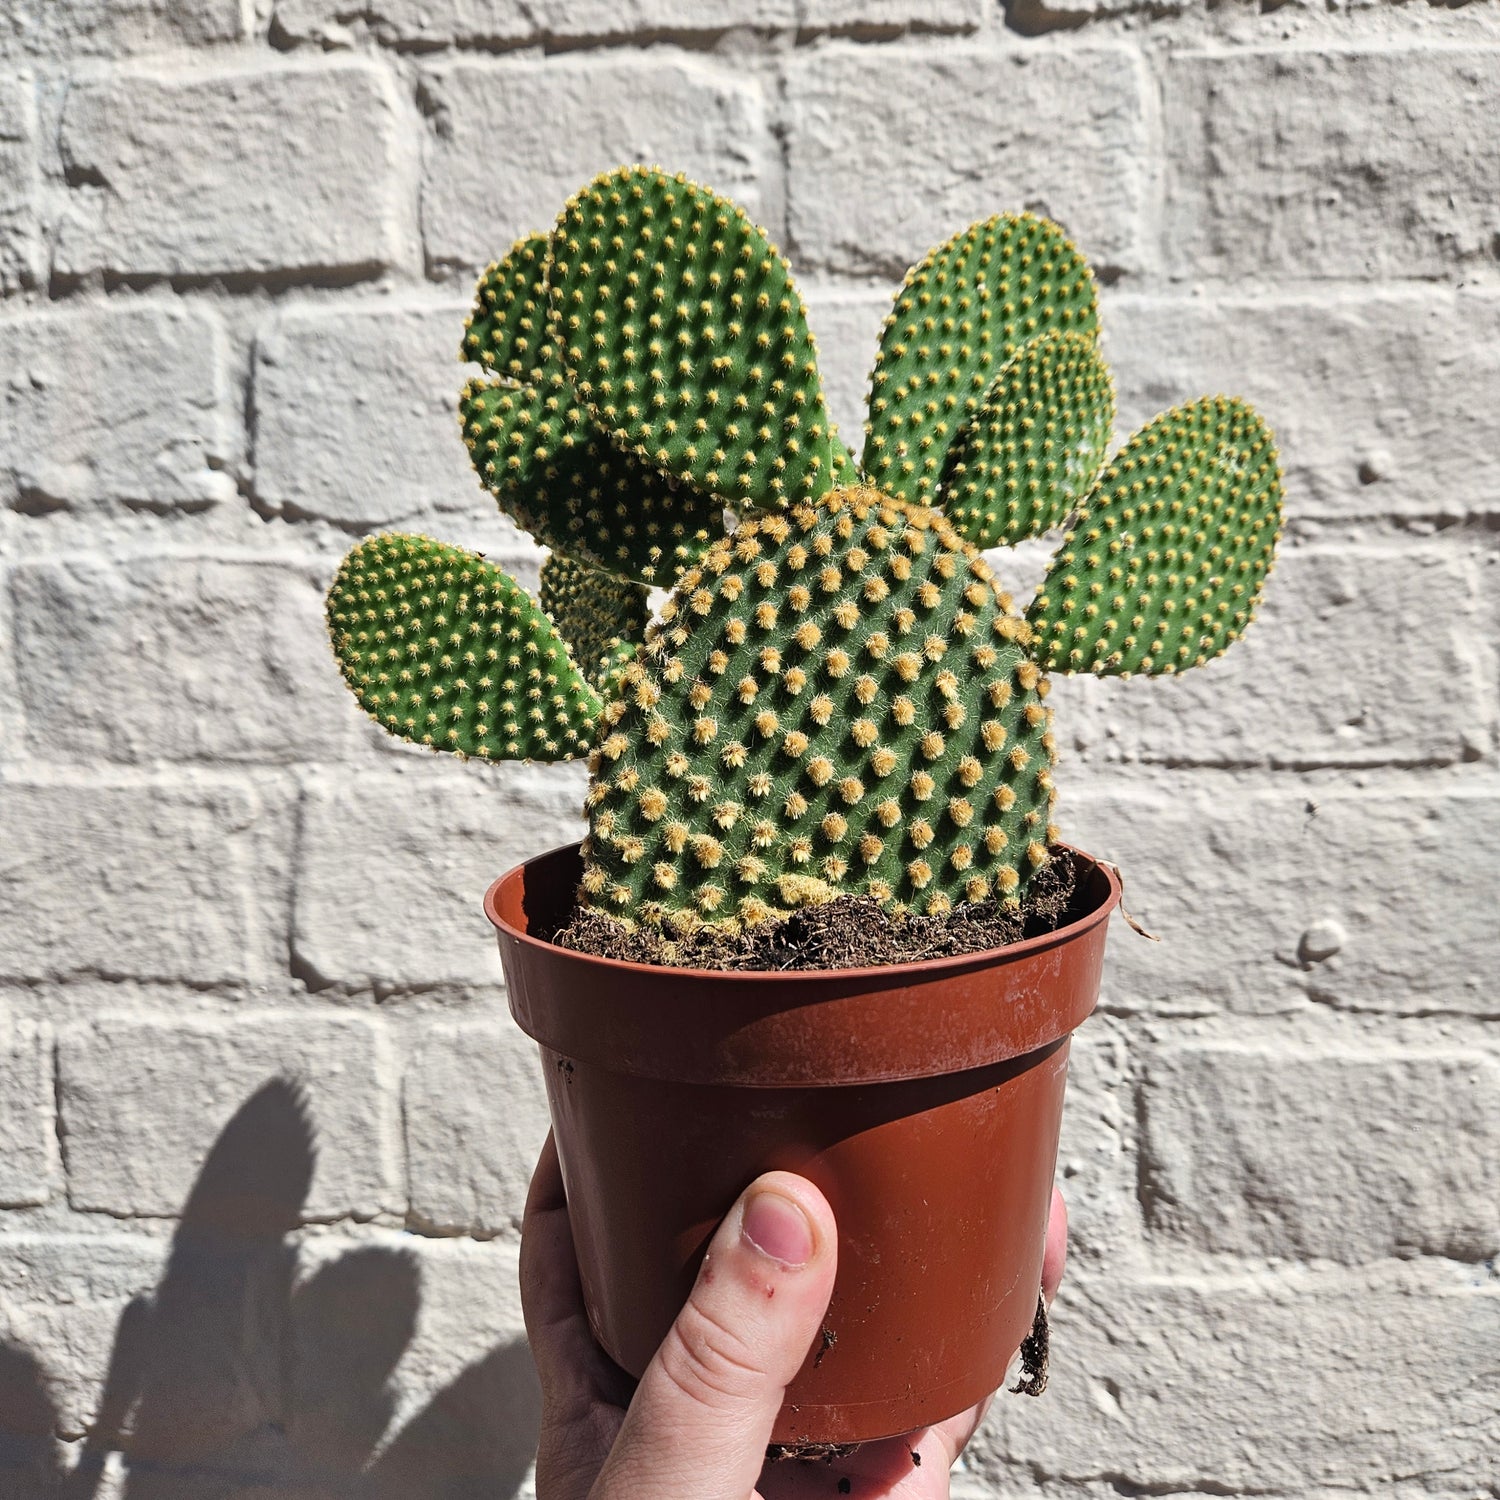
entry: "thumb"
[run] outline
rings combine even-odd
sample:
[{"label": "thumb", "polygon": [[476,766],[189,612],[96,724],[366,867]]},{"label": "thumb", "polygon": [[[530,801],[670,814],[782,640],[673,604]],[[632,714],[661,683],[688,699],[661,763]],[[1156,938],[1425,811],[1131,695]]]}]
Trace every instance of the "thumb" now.
[{"label": "thumb", "polygon": [[593,1500],[747,1500],[756,1485],[782,1396],[816,1339],[832,1290],[836,1265],[836,1236],[832,1212],[820,1191],[804,1178],[773,1171],[754,1181],[715,1232],[690,1298],[642,1378],[618,1438],[592,1492]]}]

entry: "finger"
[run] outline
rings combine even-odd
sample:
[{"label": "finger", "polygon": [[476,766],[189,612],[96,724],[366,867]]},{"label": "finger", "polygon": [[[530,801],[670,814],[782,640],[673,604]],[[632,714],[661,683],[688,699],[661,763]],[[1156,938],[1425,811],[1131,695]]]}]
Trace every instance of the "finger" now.
[{"label": "finger", "polygon": [[994,1400],[993,1392],[971,1408],[928,1429],[927,1435],[935,1445],[945,1467],[951,1468],[980,1427]]},{"label": "finger", "polygon": [[777,1171],[755,1180],[715,1233],[690,1298],[644,1375],[617,1442],[594,1493],[597,1500],[746,1500],[756,1482],[783,1394],[817,1338],[833,1285],[836,1263],[836,1233],[831,1210],[816,1186],[794,1175]]},{"label": "finger", "polygon": [[1049,1307],[1055,1297],[1062,1281],[1066,1262],[1068,1217],[1066,1204],[1059,1189],[1053,1187],[1042,1273],[1042,1291]]},{"label": "finger", "polygon": [[550,1131],[531,1181],[523,1216],[519,1271],[523,1314],[528,1338],[545,1401],[566,1405],[584,1400],[590,1393],[597,1350],[588,1324],[558,1156]]}]

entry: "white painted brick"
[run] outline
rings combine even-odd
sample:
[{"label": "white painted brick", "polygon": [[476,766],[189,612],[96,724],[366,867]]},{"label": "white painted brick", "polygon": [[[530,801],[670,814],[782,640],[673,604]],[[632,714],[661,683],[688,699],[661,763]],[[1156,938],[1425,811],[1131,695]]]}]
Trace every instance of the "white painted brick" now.
[{"label": "white painted brick", "polygon": [[799,0],[800,24],[807,29],[916,28],[925,31],[962,31],[979,29],[989,8],[984,0]]},{"label": "white painted brick", "polygon": [[535,1045],[516,1027],[504,1019],[496,1025],[437,1027],[425,1031],[405,1074],[403,1100],[411,1215],[416,1223],[438,1232],[487,1236],[518,1232],[531,1172],[546,1136],[549,1122],[542,1066]]},{"label": "white painted brick", "polygon": [[[158,1265],[144,1275],[136,1265],[111,1266],[109,1241],[101,1241],[101,1274],[83,1297],[75,1290],[77,1245],[45,1245],[48,1272],[81,1309],[90,1347],[67,1347],[71,1372],[89,1377],[86,1402],[100,1389],[98,1447],[112,1448],[121,1429],[135,1489],[143,1469],[170,1494],[200,1494],[204,1475],[263,1482],[272,1474],[291,1481],[287,1433],[301,1412],[291,1399],[345,1353],[370,1352],[387,1309],[365,1306],[365,1340],[345,1323],[341,1349],[321,1349],[303,1335],[329,1323],[329,1299],[293,1297],[298,1252],[287,1236],[298,1218],[320,1146],[308,1108],[282,1080],[251,1094],[214,1135],[205,1136],[203,1162],[186,1164],[192,1188],[169,1240],[151,1241]],[[349,1417],[382,1412],[373,1438],[384,1424],[378,1371],[373,1391],[367,1379],[346,1389]],[[376,1278],[357,1274],[369,1263],[356,1259],[337,1285],[377,1292]],[[39,1297],[44,1350],[58,1330],[55,1315]],[[114,1301],[127,1274],[140,1294],[126,1307]],[[114,1323],[113,1349],[99,1330]],[[210,1123],[192,1121],[189,1133]]]},{"label": "white painted brick", "polygon": [[1341,1272],[1290,1286],[1267,1278],[1201,1288],[1165,1283],[1134,1286],[1115,1277],[1078,1275],[1066,1284],[1054,1311],[1051,1382],[1041,1401],[999,1396],[970,1464],[996,1484],[1041,1472],[1062,1480],[1112,1481],[1112,1492],[1255,1492],[1301,1497],[1333,1490],[1383,1492],[1391,1480],[1419,1481],[1423,1491],[1480,1494],[1495,1476],[1500,1439],[1500,1297],[1494,1289],[1438,1282],[1404,1271],[1360,1282]]},{"label": "white painted brick", "polygon": [[[125,1215],[177,1215],[200,1178],[212,1147],[241,1109],[252,1126],[224,1135],[210,1178],[214,1192],[235,1188],[265,1197],[257,1212],[282,1213],[290,1223],[352,1216],[367,1218],[399,1207],[397,1122],[391,1090],[384,1088],[376,1027],[366,1018],[261,1014],[231,1020],[107,1017],[64,1033],[59,1050],[60,1092],[70,1201],[75,1208]],[[298,1127],[295,1107],[277,1095],[256,1102],[258,1092],[278,1079],[289,1081],[304,1097],[306,1128]],[[256,1154],[261,1141],[278,1144],[276,1159]]]},{"label": "white painted brick", "polygon": [[408,1067],[402,1094],[402,1114],[407,1132],[407,1170],[411,1218],[417,1224],[440,1234],[489,1236],[518,1233],[532,1168],[547,1134],[547,1097],[535,1044],[507,1020],[491,1026],[443,1026],[426,1031]]},{"label": "white painted brick", "polygon": [[1500,224],[1492,155],[1476,148],[1500,112],[1500,51],[1486,45],[1370,50],[1306,48],[1180,55],[1169,60],[1165,79],[1164,122],[1168,154],[1165,237],[1169,266],[1179,276],[1330,277],[1432,276],[1492,259]]},{"label": "white painted brick", "polygon": [[542,69],[511,61],[438,65],[423,74],[423,101],[432,121],[423,173],[422,222],[428,261],[475,269],[504,254],[518,236],[553,225],[567,198],[597,174],[629,161],[655,162],[706,184],[758,215],[763,208],[758,182],[775,157],[758,86],[717,65],[671,57],[560,58]]},{"label": "white painted brick", "polygon": [[[585,38],[649,37],[659,33],[713,33],[736,26],[788,28],[797,22],[798,0],[718,0],[709,8],[697,0],[375,0],[359,10],[377,36],[388,42],[432,42],[490,43],[540,40],[550,37]],[[350,9],[339,0],[277,0],[274,13],[278,28],[289,36],[337,39],[346,35],[344,24]]]},{"label": "white painted brick", "polygon": [[0,1209],[43,1204],[51,1197],[57,1170],[51,1031],[47,1026],[13,1016],[0,1007]]},{"label": "white painted brick", "polygon": [[[718,0],[710,7],[693,0],[445,0],[377,0],[359,11],[376,36],[387,42],[511,43],[556,38],[616,39],[634,37],[650,40],[661,34],[714,34],[740,27],[762,30],[903,29],[958,31],[978,29],[986,10],[984,0]],[[291,38],[346,39],[349,8],[335,0],[277,0],[274,12],[277,29]]]},{"label": "white painted brick", "polygon": [[[49,1412],[59,1436],[71,1441],[80,1438],[95,1419],[120,1317],[133,1298],[149,1292],[157,1276],[167,1243],[147,1235],[10,1233],[6,1235],[0,1261],[0,1351],[7,1345],[21,1351],[24,1364],[15,1367],[26,1383],[30,1402]],[[22,1500],[34,1500],[30,1491],[21,1491]]]},{"label": "white painted brick", "polygon": [[[1142,0],[1011,0],[1006,9],[1006,22],[1009,27],[1024,36],[1037,36],[1053,30],[1070,29],[1087,21],[1138,13],[1148,8]],[[1149,8],[1150,17],[1158,19],[1190,8],[1191,0],[1157,0]]]},{"label": "white painted brick", "polygon": [[881,323],[890,308],[895,290],[885,293],[835,291],[817,286],[804,289],[809,323],[817,341],[818,361],[829,409],[840,435],[857,461],[863,448],[869,376],[878,347]]},{"label": "white painted brick", "polygon": [[6,571],[0,568],[0,763],[18,758],[24,753],[25,733],[21,709],[11,607]]},{"label": "white painted brick", "polygon": [[[1076,1037],[1059,1170],[1074,1226],[1047,1399],[1002,1403],[956,1492],[975,1500],[1260,1492],[1287,1500],[1473,1500],[1497,1486],[1497,1053],[1459,1039],[1496,1014],[1493,870],[1500,867],[1500,783],[1494,774],[1500,599],[1486,526],[1500,511],[1500,303],[1493,276],[1500,25],[1488,6],[1430,18],[1391,8],[1332,18],[1295,5],[1270,18],[1124,0],[17,0],[0,7],[0,982],[0,1209],[0,1496],[31,1500],[33,1477],[6,1468],[14,1389],[77,1450],[115,1354],[150,1461],[105,1477],[98,1497],[445,1500],[528,1495],[537,1401],[516,1298],[516,1212],[546,1119],[533,1049],[508,1023],[482,889],[507,864],[580,833],[581,768],[494,769],[433,760],[380,734],[348,699],[323,646],[316,596],[342,532],[403,521],[536,565],[469,473],[452,414],[467,273],[554,214],[591,173],[638,155],[684,169],[746,203],[789,249],[808,289],[833,411],[858,451],[866,373],[895,276],[930,245],[975,217],[1026,205],[1063,217],[1094,261],[1131,274],[1103,296],[1125,425],[1209,389],[1247,394],[1279,431],[1296,529],[1259,625],[1227,661],[1181,683],[1058,683],[1063,832],[1124,861],[1127,905],[1166,941],[1113,932],[1104,1010]],[[223,1124],[265,1075],[310,1075],[318,1160],[293,1214],[406,1217],[215,1247],[151,1218],[118,1235],[112,1213],[179,1213]],[[399,1058],[358,991],[417,990]],[[1023,40],[1015,32],[1147,8],[1155,18]],[[64,1121],[54,1119],[54,1032],[72,1049]],[[340,287],[416,274],[422,253],[443,288]],[[305,785],[296,863],[291,795]]]},{"label": "white painted brick", "polygon": [[255,364],[255,488],[262,503],[288,516],[316,516],[346,523],[366,524],[473,503],[480,489],[459,433],[456,402],[465,374],[457,359],[467,304],[398,310],[344,308],[287,316],[258,337]]},{"label": "white painted brick", "polygon": [[352,781],[325,775],[312,779],[303,800],[296,868],[293,942],[297,961],[320,982],[424,987],[464,983],[497,987],[503,982],[493,931],[480,907],[487,886],[514,864],[582,836],[582,766],[485,768],[446,757],[407,761],[410,773],[370,775]]},{"label": "white painted brick", "polygon": [[1058,818],[1065,839],[1121,865],[1128,909],[1163,941],[1149,944],[1117,922],[1104,986],[1107,1003],[1188,1011],[1274,1012],[1319,1002],[1346,1009],[1396,1013],[1494,1013],[1493,871],[1500,860],[1500,796],[1485,788],[1445,791],[1397,776],[1369,780],[1365,786],[1287,787],[1254,777],[1198,779],[1178,769],[1169,789],[1069,778],[1063,767]]},{"label": "white painted brick", "polygon": [[797,55],[785,68],[788,139],[788,239],[794,263],[897,276],[935,245],[975,220],[1028,207],[1064,223],[1092,263],[1135,269],[1142,263],[1141,220],[1149,151],[1144,83],[1138,59],[1128,51],[1102,48],[1041,53],[900,46],[874,48],[837,45]]},{"label": "white painted brick", "polygon": [[0,79],[0,297],[38,279],[39,230],[36,207],[38,186],[35,150],[35,114],[31,79],[25,77]]},{"label": "white painted brick", "polygon": [[[466,1499],[472,1496],[512,1496],[518,1491],[535,1451],[541,1405],[519,1306],[517,1256],[514,1244],[436,1241],[381,1235],[371,1243],[352,1246],[331,1263],[335,1276],[348,1280],[350,1257],[383,1254],[406,1262],[404,1280],[388,1264],[384,1279],[395,1302],[415,1317],[389,1384],[395,1405],[386,1445],[358,1481],[358,1493],[373,1500]],[[347,1368],[343,1386],[350,1394],[369,1391],[369,1359],[357,1366],[340,1347],[347,1341],[336,1321],[320,1340],[323,1366],[334,1377]],[[395,1320],[389,1311],[372,1319],[370,1298],[363,1296],[341,1313],[349,1335],[370,1347]],[[310,1303],[327,1273],[330,1247],[309,1245],[298,1293],[299,1305]],[[305,1429],[315,1402],[298,1389],[293,1434]],[[330,1394],[326,1383],[312,1394],[341,1419],[337,1383]],[[325,1425],[347,1439],[350,1425],[346,1419]]]},{"label": "white painted brick", "polygon": [[1302,766],[1449,763],[1480,756],[1491,745],[1493,664],[1475,649],[1487,624],[1487,604],[1479,597],[1478,561],[1452,550],[1408,544],[1399,547],[1284,547],[1255,624],[1224,658],[1174,678],[1060,678],[1055,695],[1058,737],[1094,758],[1150,762]]},{"label": "white painted brick", "polygon": [[[11,1236],[0,1269],[0,1356],[20,1352],[3,1367],[26,1382],[7,1396],[46,1413],[63,1435],[76,1440],[97,1419],[107,1370],[112,1378],[113,1420],[129,1415],[132,1446],[140,1458],[126,1491],[201,1500],[209,1473],[217,1495],[288,1495],[303,1500],[355,1493],[376,1500],[515,1494],[529,1465],[539,1424],[539,1393],[522,1329],[514,1245],[421,1241],[385,1230],[352,1237],[324,1235],[295,1244],[270,1231],[229,1241],[191,1235],[176,1246],[144,1236]],[[5,1492],[8,1500],[32,1500],[30,1489]],[[8,1476],[0,1442],[0,1479]]]},{"label": "white painted brick", "polygon": [[1150,1058],[1145,1074],[1142,1165],[1147,1224],[1156,1233],[1220,1253],[1358,1262],[1384,1256],[1429,1254],[1476,1261],[1500,1253],[1500,1060],[1456,1054],[1303,1053],[1287,1047],[1187,1046],[1164,1048]]},{"label": "white painted brick", "polygon": [[0,320],[0,501],[34,512],[104,501],[121,501],[148,508],[198,507],[234,497],[233,478],[213,467],[230,449],[231,418],[224,334],[214,316],[176,306],[151,304],[117,309],[94,306],[37,314],[20,312]]},{"label": "white painted brick", "polygon": [[66,165],[83,181],[59,231],[55,262],[63,272],[183,277],[370,274],[409,258],[410,205],[404,164],[410,125],[386,70],[364,61],[336,61],[315,66],[258,64],[204,73],[179,67],[81,80],[70,89],[61,124],[61,148]]},{"label": "white painted brick", "polygon": [[1489,437],[1500,396],[1500,299],[1489,291],[1388,288],[1356,299],[1302,296],[1148,298],[1104,295],[1104,346],[1119,385],[1121,436],[1169,405],[1209,392],[1243,394],[1261,410],[1278,435],[1291,512],[1302,517],[1403,513],[1446,516],[1500,508],[1500,457]]},{"label": "white painted brick", "polygon": [[20,689],[32,752],[53,761],[103,759],[136,762],[160,760],[249,761],[332,760],[349,747],[352,727],[323,619],[322,569],[290,567],[275,562],[144,556],[118,564],[79,560],[17,567],[11,571]]},{"label": "white painted brick", "polygon": [[1055,1180],[1069,1205],[1069,1263],[1116,1265],[1136,1258],[1141,1249],[1142,1229],[1137,1187],[1138,1176],[1134,1102],[1125,1031],[1106,1016],[1095,1016],[1074,1034],[1070,1048],[1069,1075]]},{"label": "white painted brick", "polygon": [[45,979],[85,976],[173,980],[206,985],[243,982],[264,973],[272,940],[273,871],[267,871],[255,824],[265,815],[259,797],[241,786],[44,784],[13,778],[0,779],[5,837],[0,842],[0,902],[6,936],[0,947],[0,978]]},{"label": "white painted brick", "polygon": [[112,57],[128,53],[235,40],[244,34],[241,0],[65,0],[12,0],[0,10],[0,61],[28,55],[48,60],[96,55]]},{"label": "white painted brick", "polygon": [[58,1422],[44,1368],[36,1356],[20,1344],[0,1337],[0,1491],[15,1500],[39,1500],[62,1490],[65,1472],[60,1446],[53,1435]]}]

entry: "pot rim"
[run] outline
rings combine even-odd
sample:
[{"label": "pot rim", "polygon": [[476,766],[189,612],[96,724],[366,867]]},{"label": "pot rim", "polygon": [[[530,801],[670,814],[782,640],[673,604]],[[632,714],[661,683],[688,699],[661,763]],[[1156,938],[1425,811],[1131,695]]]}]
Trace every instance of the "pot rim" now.
[{"label": "pot rim", "polygon": [[497,909],[500,889],[519,869],[582,844],[580,839],[542,851],[501,874],[488,886],[483,899],[484,913],[495,928],[517,944],[549,953],[566,952],[570,960],[605,971],[626,971],[644,975],[696,979],[711,977],[714,981],[743,984],[777,984],[826,976],[853,982],[913,978],[930,979],[1011,958],[1023,958],[1077,938],[1108,920],[1121,900],[1122,882],[1114,865],[1064,842],[1056,845],[1081,859],[1104,877],[1108,887],[1105,896],[1088,912],[1062,927],[1001,947],[896,964],[837,968],[782,970],[719,970],[641,963],[568,949],[559,950],[554,943],[536,937],[506,921]]}]

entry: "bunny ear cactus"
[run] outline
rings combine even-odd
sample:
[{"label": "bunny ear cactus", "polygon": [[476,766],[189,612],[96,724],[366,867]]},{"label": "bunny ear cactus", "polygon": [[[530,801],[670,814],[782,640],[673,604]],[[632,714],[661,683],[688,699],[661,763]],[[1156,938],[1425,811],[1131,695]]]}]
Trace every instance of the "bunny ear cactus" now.
[{"label": "bunny ear cactus", "polygon": [[641,585],[592,569],[564,553],[553,552],[543,561],[540,572],[538,602],[543,612],[552,620],[586,679],[602,694],[608,694],[619,672],[634,656],[646,631],[649,615],[649,591]]},{"label": "bunny ear cactus", "polygon": [[[329,596],[329,618],[344,674],[366,708],[395,733],[466,754],[551,759],[590,755],[582,902],[618,920],[668,929],[752,925],[847,893],[930,914],[990,898],[1018,908],[1056,840],[1053,727],[1046,672],[1176,673],[1221,653],[1251,619],[1279,540],[1281,480],[1270,432],[1244,402],[1207,397],[1157,417],[1105,464],[1114,413],[1114,385],[1099,352],[1095,286],[1085,262],[1056,226],[1027,214],[988,219],[935,248],[907,277],[881,337],[862,461],[856,466],[828,420],[805,310],[782,257],[737,207],[683,178],[636,166],[603,175],[569,201],[552,233],[523,240],[482,278],[463,353],[486,371],[463,390],[460,421],[478,472],[508,512],[554,550],[543,566],[540,606],[483,559],[421,538],[376,537],[350,554]],[[1019,612],[978,550],[1065,527],[1066,536],[1029,610]],[[656,622],[648,625],[647,584],[675,585]],[[722,535],[726,507],[741,521]]]},{"label": "bunny ear cactus", "polygon": [[994,584],[991,569],[939,513],[863,489],[847,489],[744,524],[682,581],[645,653],[624,671],[620,695],[605,708],[589,796],[591,831],[583,886],[587,899],[608,911],[683,929],[704,918],[760,921],[850,890],[937,913],[959,901],[1011,895],[1046,858],[1053,741],[1041,672],[1023,653],[1031,631]]},{"label": "bunny ear cactus", "polygon": [[642,167],[605,174],[569,202],[554,233],[549,288],[564,363],[593,420],[638,461],[737,505],[757,506],[818,497],[832,485],[836,459],[811,334],[785,259],[737,206],[686,180]]},{"label": "bunny ear cactus", "polygon": [[327,596],[327,618],[339,667],[363,709],[394,734],[429,747],[477,757],[549,761],[573,759],[588,748],[601,706],[598,696],[578,672],[564,642],[545,615],[513,579],[478,556],[419,536],[385,534],[363,541],[343,560]]},{"label": "bunny ear cactus", "polygon": [[965,423],[975,415],[1003,365],[1027,343],[1047,333],[1077,333],[1091,343],[1098,330],[1095,283],[1086,262],[1055,224],[1028,214],[998,216],[970,227],[931,251],[907,276],[885,325],[871,381],[871,399],[862,464],[866,477],[886,492],[926,504],[934,501],[943,475],[945,454]]},{"label": "bunny ear cactus", "polygon": [[1036,658],[1050,668],[1121,676],[1178,672],[1222,654],[1247,626],[1275,557],[1280,530],[1280,473],[1272,436],[1260,417],[1242,401],[1216,397],[1185,404],[1151,421],[1126,444],[1088,495],[1027,616],[1038,636]]},{"label": "bunny ear cactus", "polygon": [[551,238],[538,235],[520,241],[481,277],[475,309],[466,327],[461,353],[492,372],[466,384],[459,400],[460,426],[476,471],[507,513],[545,545],[571,554],[600,570],[647,583],[670,583],[722,530],[723,502],[709,492],[679,483],[615,445],[593,420],[562,359],[549,292]]},{"label": "bunny ear cactus", "polygon": [[1022,346],[1003,366],[946,451],[941,496],[946,514],[966,537],[980,548],[1011,543],[1061,526],[1092,484],[1104,458],[1114,419],[1114,383],[1092,337],[1069,333],[1044,335]]}]

